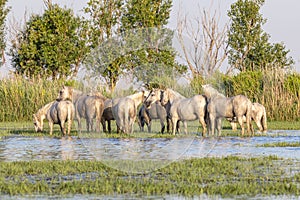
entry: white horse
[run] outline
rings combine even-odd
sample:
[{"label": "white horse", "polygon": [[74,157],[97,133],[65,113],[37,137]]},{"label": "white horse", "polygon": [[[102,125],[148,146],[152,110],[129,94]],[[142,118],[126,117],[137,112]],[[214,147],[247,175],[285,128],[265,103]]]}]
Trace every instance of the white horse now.
[{"label": "white horse", "polygon": [[66,131],[64,126],[66,121],[68,123],[68,127],[67,134],[70,135],[71,128],[75,113],[75,108],[73,103],[69,100],[63,100],[61,101],[57,101],[53,104],[52,105],[47,113],[47,118],[49,122],[50,130],[50,135],[52,135],[53,127],[54,124],[59,124],[61,129],[61,132],[65,135],[66,135]]},{"label": "white horse", "polygon": [[171,89],[168,89],[164,90],[161,96],[161,102],[164,106],[165,105],[170,102],[170,109],[169,113],[173,127],[173,135],[175,135],[176,128],[177,122],[182,121],[184,125],[184,131],[186,135],[187,133],[187,121],[193,121],[198,119],[203,128],[203,132],[202,135],[205,134],[207,129],[205,120],[207,101],[205,96],[201,95],[196,95],[190,98],[186,98],[177,92]]},{"label": "white horse", "polygon": [[112,112],[113,116],[116,121],[117,127],[124,133],[132,133],[133,131],[133,127],[137,114],[137,108],[144,100],[147,95],[148,97],[148,92],[142,91],[125,97],[112,99]]},{"label": "white horse", "polygon": [[210,85],[203,85],[202,87],[205,95],[208,97],[208,102],[207,109],[209,116],[209,131],[213,136],[216,128],[220,136],[221,134],[221,123],[223,118],[232,118],[236,117],[242,130],[242,135],[244,135],[244,127],[243,116],[246,116],[247,129],[248,133],[253,132],[253,128],[251,122],[251,116],[252,104],[250,100],[246,96],[240,95],[235,96],[227,98],[222,94],[220,93]]},{"label": "white horse", "polygon": [[63,86],[59,93],[57,100],[70,100],[74,103],[75,109],[75,114],[78,124],[78,128],[80,133],[81,131],[81,118],[85,118],[86,120],[86,127],[88,132],[93,129],[93,119],[96,118],[96,131],[98,132],[100,131],[100,127],[101,119],[103,113],[104,107],[104,101],[107,99],[102,94],[97,92],[95,93],[87,94],[80,91],[67,86]]},{"label": "white horse", "polygon": [[[266,111],[265,107],[261,104],[257,103],[253,103],[252,106],[252,111],[251,115],[252,119],[256,124],[260,132],[265,133],[267,130],[267,120]],[[235,118],[230,118],[228,119],[231,125],[232,129],[233,130],[237,130],[237,122]],[[246,118],[244,115],[243,120],[245,122],[246,122]]]},{"label": "white horse", "polygon": [[73,118],[74,118],[75,110],[74,106],[72,102],[68,100],[64,101],[63,100],[61,101],[53,101],[40,108],[36,114],[33,114],[33,118],[35,130],[37,132],[39,132],[43,130],[43,122],[45,118],[48,120],[50,129],[50,135],[52,135],[53,129],[53,125],[55,124],[59,124],[61,129],[61,132],[65,135],[66,135],[65,124],[65,122],[68,122],[68,128],[67,132],[69,136],[70,134]]},{"label": "white horse", "polygon": [[53,101],[45,105],[36,112],[38,113],[33,114],[33,122],[35,129],[36,132],[42,132],[43,130],[43,124],[44,126],[43,122],[45,118],[46,120],[47,113],[52,105],[57,101]]}]

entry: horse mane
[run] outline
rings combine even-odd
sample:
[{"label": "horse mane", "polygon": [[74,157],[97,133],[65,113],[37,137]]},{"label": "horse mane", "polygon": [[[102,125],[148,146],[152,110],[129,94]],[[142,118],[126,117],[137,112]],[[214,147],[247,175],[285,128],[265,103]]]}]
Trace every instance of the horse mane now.
[{"label": "horse mane", "polygon": [[221,97],[225,97],[225,95],[221,93],[216,89],[211,86],[210,84],[207,84],[202,86],[205,96],[209,97],[207,98]]},{"label": "horse mane", "polygon": [[179,99],[187,98],[185,97],[178,92],[173,90],[169,88],[167,88],[166,91],[171,93],[177,98],[181,98]]}]

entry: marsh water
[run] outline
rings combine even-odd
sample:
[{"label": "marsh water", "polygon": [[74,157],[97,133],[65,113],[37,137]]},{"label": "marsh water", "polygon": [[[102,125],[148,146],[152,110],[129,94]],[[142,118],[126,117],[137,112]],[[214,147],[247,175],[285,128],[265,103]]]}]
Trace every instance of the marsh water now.
[{"label": "marsh water", "polygon": [[0,161],[19,161],[42,160],[62,160],[66,159],[77,160],[107,160],[116,159],[137,160],[141,159],[168,160],[174,160],[190,158],[213,157],[221,157],[233,155],[250,157],[257,156],[263,156],[274,155],[280,157],[300,160],[300,147],[260,147],[266,143],[271,143],[284,142],[291,143],[300,141],[300,131],[284,130],[278,130],[274,131],[269,131],[265,136],[247,137],[237,137],[232,136],[220,137],[204,137],[196,136],[172,138],[132,138],[126,139],[86,137],[61,137],[63,138],[47,137],[9,136],[0,138]]},{"label": "marsh water", "polygon": [[[93,137],[93,135],[86,136],[82,135],[77,136],[57,138],[45,136],[41,137],[19,136],[20,135],[0,137],[0,161],[15,161],[48,160],[99,160],[112,167],[121,170],[127,170],[121,167],[119,169],[115,162],[109,162],[113,160],[130,160],[128,161],[149,160],[162,161],[160,165],[156,165],[156,169],[174,161],[182,159],[194,158],[236,156],[252,157],[273,155],[284,158],[292,159],[295,161],[292,167],[294,172],[300,172],[300,147],[261,147],[266,143],[272,143],[283,142],[292,143],[300,141],[300,131],[286,130],[270,131],[263,136],[259,135],[252,137],[224,136],[226,137],[206,137],[196,136],[169,138],[144,137],[128,138],[105,138]],[[154,199],[182,199],[185,197],[165,196],[163,197],[155,196]],[[134,173],[142,172],[154,169],[147,169],[147,166],[136,167]],[[70,196],[70,199],[79,199],[85,198],[88,196],[75,196]],[[253,199],[279,199],[283,196],[273,197],[259,198]],[[21,196],[17,199],[32,199],[32,196]],[[124,197],[116,196],[118,197],[111,196],[102,198],[119,199]],[[43,199],[47,199],[47,196],[35,196],[34,198]],[[0,195],[0,198],[9,199],[11,197]],[[69,199],[68,197],[54,197],[62,199]],[[287,197],[290,199],[296,199],[299,197]],[[204,196],[199,199],[205,199],[210,197]],[[88,197],[94,199],[92,195]],[[223,199],[219,197],[216,199]]]}]

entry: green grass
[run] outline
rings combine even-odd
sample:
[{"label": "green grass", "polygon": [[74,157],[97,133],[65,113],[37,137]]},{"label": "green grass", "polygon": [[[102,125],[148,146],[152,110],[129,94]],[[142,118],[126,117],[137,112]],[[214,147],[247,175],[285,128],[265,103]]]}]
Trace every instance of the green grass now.
[{"label": "green grass", "polygon": [[[141,173],[137,174],[119,171],[111,168],[99,161],[42,161],[20,162],[0,162],[0,193],[9,195],[26,194],[32,195],[37,194],[59,195],[68,194],[93,194],[104,195],[127,194],[158,195],[169,195],[175,194],[190,197],[203,194],[224,196],[241,195],[253,196],[258,195],[300,195],[299,187],[300,179],[300,172],[293,175],[288,173],[285,167],[293,161],[281,160],[275,157],[250,158],[228,157],[223,158],[209,158],[193,159],[178,161],[159,169],[154,170],[148,173]],[[155,165],[155,161],[129,161],[123,160],[118,164],[127,165]]]},{"label": "green grass", "polygon": [[[0,136],[18,135],[25,136],[49,136],[49,129],[47,121],[45,119],[44,126],[44,131],[41,133],[37,133],[34,131],[33,122],[0,122]],[[160,125],[158,121],[153,121],[152,126],[152,133],[140,132],[137,123],[135,123],[134,134],[129,135],[127,134],[117,134],[116,129],[115,122],[112,123],[112,133],[110,134],[101,132],[101,134],[95,132],[92,137],[105,138],[143,137],[156,137],[160,138],[185,137],[184,134],[174,136],[170,134],[160,134]],[[268,122],[268,130],[300,130],[300,122],[292,122],[286,121],[284,122]],[[202,132],[202,128],[197,121],[188,122],[188,131],[190,135],[195,136],[200,136]],[[240,131],[239,126],[237,131],[232,131],[230,125],[227,121],[223,120],[222,132],[222,136],[240,136]],[[75,136],[85,137],[86,136],[92,136],[83,129],[82,134],[78,134],[77,128],[77,122],[75,121],[72,127],[72,135]],[[53,137],[60,137],[62,136],[58,125],[54,125],[54,132]],[[256,134],[256,136],[262,136],[267,134]],[[183,126],[181,123],[181,131],[183,131]],[[257,130],[256,124],[254,126],[255,130]],[[146,125],[143,130],[147,130]],[[247,133],[244,134],[247,136]]]},{"label": "green grass", "polygon": [[274,143],[266,143],[261,145],[257,145],[257,147],[300,147],[300,142],[276,142]]}]

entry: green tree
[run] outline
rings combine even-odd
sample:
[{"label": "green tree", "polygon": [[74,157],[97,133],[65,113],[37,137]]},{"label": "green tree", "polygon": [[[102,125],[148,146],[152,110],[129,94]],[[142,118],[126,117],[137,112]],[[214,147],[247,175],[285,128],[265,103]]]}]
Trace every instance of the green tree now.
[{"label": "green tree", "polygon": [[89,37],[90,43],[93,48],[97,47],[105,40],[110,38],[114,36],[118,30],[117,28],[117,24],[118,26],[121,15],[121,9],[124,2],[124,0],[89,0],[88,4],[87,2],[87,7],[84,8],[84,12],[89,15],[89,21],[88,19],[89,25]]},{"label": "green tree", "polygon": [[122,64],[123,56],[118,53],[121,52],[119,42],[119,38],[116,37],[118,34],[120,24],[120,20],[122,11],[122,7],[124,3],[124,0],[91,0],[87,3],[87,7],[84,8],[85,13],[90,17],[88,18],[89,28],[88,35],[89,39],[89,43],[92,49],[91,53],[86,60],[85,65],[88,71],[89,78],[93,78],[100,79],[104,80],[111,90],[113,91],[119,78],[122,73],[121,64]]},{"label": "green tree", "polygon": [[121,31],[126,33],[126,37],[125,40],[131,48],[128,55],[128,62],[125,68],[130,71],[138,81],[150,82],[152,80],[159,80],[162,75],[169,77],[174,79],[178,74],[182,73],[186,70],[185,66],[179,64],[175,61],[176,53],[172,46],[173,33],[174,32],[164,27],[167,25],[172,6],[172,0],[128,0],[124,7],[124,9],[121,21],[122,21]]},{"label": "green tree", "polygon": [[279,43],[273,44],[269,43],[270,36],[262,30],[262,26],[266,21],[259,12],[260,8],[264,3],[264,0],[238,0],[236,3],[232,4],[228,14],[231,20],[230,28],[228,34],[229,56],[228,55],[229,64],[234,65],[234,67],[240,71],[269,69],[275,67],[283,68],[291,65],[294,63],[291,57],[288,57],[289,50],[286,50],[284,45]]},{"label": "green tree", "polygon": [[172,42],[173,32],[164,28],[167,23],[169,17],[172,0],[158,0],[160,1],[148,0],[136,1],[132,0],[124,1],[125,0],[101,1],[91,0],[85,10],[90,16],[91,20],[91,24],[95,24],[91,30],[91,42],[94,48],[87,60],[86,65],[89,72],[90,76],[99,78],[100,76],[108,85],[112,91],[122,75],[128,74],[133,75],[134,80],[147,82],[155,77],[160,77],[164,74],[169,75],[183,68],[175,62],[176,53],[172,47]]},{"label": "green tree", "polygon": [[28,77],[39,77],[56,79],[63,78],[69,78],[77,75],[80,64],[83,60],[88,50],[85,39],[85,30],[86,26],[82,20],[74,15],[71,9],[61,8],[56,4],[53,4],[49,3],[45,3],[46,9],[43,15],[33,15],[27,23],[24,30],[20,32],[16,39],[18,41],[11,47],[12,64],[15,69],[16,73]]},{"label": "green tree", "polygon": [[0,0],[0,58],[1,56],[0,64],[3,65],[1,64],[5,61],[4,56],[4,51],[6,46],[5,37],[5,20],[8,13],[10,9],[6,7],[7,0]]}]

